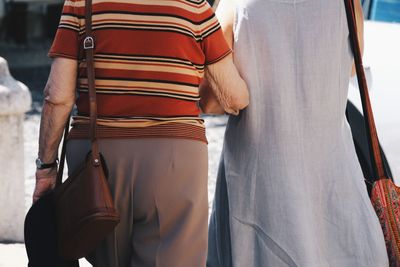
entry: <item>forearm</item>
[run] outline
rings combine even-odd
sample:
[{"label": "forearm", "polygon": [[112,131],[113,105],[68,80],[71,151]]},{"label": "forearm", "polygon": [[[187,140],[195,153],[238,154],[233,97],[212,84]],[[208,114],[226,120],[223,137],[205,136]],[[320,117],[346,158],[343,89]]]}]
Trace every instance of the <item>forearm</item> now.
[{"label": "forearm", "polygon": [[56,58],[53,62],[49,78],[44,91],[44,100],[41,119],[39,142],[39,149],[38,156],[43,162],[48,163],[54,162],[57,157],[58,147],[63,134],[66,122],[74,104],[75,100],[75,91],[77,75],[77,61],[63,58]]},{"label": "forearm", "polygon": [[[247,86],[244,81],[240,76],[233,62],[233,55],[229,54],[223,59],[218,62],[206,67],[205,76],[206,84],[210,89],[204,90],[200,103],[206,113],[211,113],[207,111],[207,109],[212,110],[214,114],[222,114],[225,112],[233,114],[238,114],[240,109],[242,109],[248,105],[249,99]],[[233,26],[235,2],[230,0],[221,0],[216,13],[226,40],[231,49],[233,48]]]},{"label": "forearm", "polygon": [[38,157],[44,162],[49,163],[53,162],[57,157],[59,144],[62,138],[63,132],[69,115],[71,111],[72,107],[71,105],[60,104],[56,104],[52,103],[45,99],[42,111],[42,114],[40,126],[39,147]]},{"label": "forearm", "polygon": [[249,101],[249,95],[246,83],[244,81],[240,76],[234,64],[233,65],[232,55],[230,55],[215,64],[207,66],[205,76],[211,87],[219,102],[227,113],[238,114],[239,110],[244,109],[248,105]]},{"label": "forearm", "polygon": [[207,114],[220,115],[225,114],[225,111],[219,102],[215,94],[211,88],[207,80],[205,78],[204,80],[200,87],[200,92],[201,98],[199,103],[201,109],[203,113]]},{"label": "forearm", "polygon": [[[42,113],[39,141],[39,150],[38,157],[45,163],[53,163],[57,157],[58,146],[60,142],[65,124],[67,118],[71,109],[69,105],[60,105],[49,102],[50,98],[45,98]],[[36,177],[35,189],[33,195],[33,202],[35,202],[48,192],[52,190],[55,186],[58,169],[57,165],[47,168],[38,168],[35,175]]]},{"label": "forearm", "polygon": [[[39,146],[38,156],[43,163],[53,163],[57,157],[59,144],[69,115],[75,101],[75,90],[77,78],[77,60],[62,58],[57,58],[53,61],[50,73],[49,78],[44,91],[44,100],[40,125]],[[35,175],[36,179],[35,189],[33,195],[33,202],[35,202],[48,192],[54,188],[56,182],[57,170],[57,165],[49,168],[38,168]]]}]

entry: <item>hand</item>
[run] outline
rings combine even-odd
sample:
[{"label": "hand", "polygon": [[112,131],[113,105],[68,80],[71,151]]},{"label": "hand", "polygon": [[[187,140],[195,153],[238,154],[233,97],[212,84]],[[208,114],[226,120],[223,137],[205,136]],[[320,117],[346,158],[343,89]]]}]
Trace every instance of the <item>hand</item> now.
[{"label": "hand", "polygon": [[42,169],[43,170],[37,169],[36,172],[36,182],[34,191],[33,196],[33,203],[35,203],[41,197],[45,194],[54,189],[56,181],[57,171],[57,167],[52,167],[54,168]]}]

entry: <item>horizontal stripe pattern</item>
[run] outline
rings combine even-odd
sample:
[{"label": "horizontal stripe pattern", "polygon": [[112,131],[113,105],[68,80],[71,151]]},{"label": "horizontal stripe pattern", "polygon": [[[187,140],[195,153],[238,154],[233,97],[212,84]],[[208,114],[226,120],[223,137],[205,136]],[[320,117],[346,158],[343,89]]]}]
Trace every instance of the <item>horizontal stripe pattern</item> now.
[{"label": "horizontal stripe pattern", "polygon": [[[117,14],[109,12],[111,13],[93,15],[93,29],[96,30],[108,29],[139,30],[162,31],[168,31],[193,37],[197,41],[199,41],[214,31],[219,29],[220,26],[214,14],[203,23],[199,25],[193,24],[193,23],[183,19],[165,15],[159,16],[144,14],[139,15],[135,14]],[[84,34],[84,29],[82,29],[79,34]]]},{"label": "horizontal stripe pattern", "polygon": [[[165,124],[140,128],[131,128],[109,127],[100,125],[97,129],[97,137],[101,139],[106,138],[119,138],[123,139],[130,138],[176,138],[196,140],[201,142],[208,143],[206,137],[205,132],[205,128],[194,125],[190,125],[175,123],[168,123],[170,124]],[[80,126],[73,127],[68,135],[68,139],[88,139],[89,137],[88,133],[89,129],[88,125],[78,125]]]},{"label": "horizontal stripe pattern", "polygon": [[[136,6],[142,5],[158,7],[164,7],[168,8],[172,7],[180,9],[196,14],[200,14],[208,11],[209,7],[206,0],[202,0],[197,2],[195,1],[177,0],[150,0],[152,1],[146,0],[118,0],[118,3],[123,4],[132,4]],[[69,6],[81,8],[84,8],[85,4],[85,0],[66,0],[64,4],[65,6]],[[92,0],[93,5],[100,4],[106,4],[110,3],[110,0]]]},{"label": "horizontal stripe pattern", "polygon": [[[200,127],[204,127],[204,120],[198,117],[187,117],[181,116],[179,117],[125,117],[99,117],[97,120],[97,124],[103,126],[115,127],[128,128],[143,128],[147,127],[172,123],[177,124],[183,124],[192,125]],[[88,116],[73,116],[72,126],[85,125],[89,125],[89,120]]]},{"label": "horizontal stripe pattern", "polygon": [[[186,134],[180,135],[171,130],[165,131],[174,137],[189,135],[193,126],[204,130],[203,120],[199,118],[200,110],[198,106],[199,96],[199,86],[203,79],[206,64],[212,64],[230,53],[230,49],[225,40],[219,22],[206,0],[93,0],[92,26],[95,43],[95,59],[96,87],[99,115],[98,123],[108,133],[118,128],[137,136],[136,131],[148,131],[148,136],[153,136],[153,131],[161,129],[157,127],[177,127]],[[84,129],[88,122],[89,103],[88,98],[88,83],[86,73],[86,63],[82,43],[85,36],[85,0],[66,0],[64,6],[58,30],[49,55],[53,57],[65,57],[78,59],[77,103],[78,115],[73,118],[73,127]],[[195,136],[202,131],[193,131]],[[149,127],[156,127],[151,130],[144,130]]]}]

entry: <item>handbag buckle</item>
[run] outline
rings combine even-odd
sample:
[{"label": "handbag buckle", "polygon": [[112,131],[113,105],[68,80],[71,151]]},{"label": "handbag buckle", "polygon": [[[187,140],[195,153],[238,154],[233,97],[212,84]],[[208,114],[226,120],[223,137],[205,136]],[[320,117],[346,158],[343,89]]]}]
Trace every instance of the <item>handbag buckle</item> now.
[{"label": "handbag buckle", "polygon": [[89,36],[85,38],[83,44],[85,50],[89,49],[93,49],[94,47],[94,39],[91,37]]}]

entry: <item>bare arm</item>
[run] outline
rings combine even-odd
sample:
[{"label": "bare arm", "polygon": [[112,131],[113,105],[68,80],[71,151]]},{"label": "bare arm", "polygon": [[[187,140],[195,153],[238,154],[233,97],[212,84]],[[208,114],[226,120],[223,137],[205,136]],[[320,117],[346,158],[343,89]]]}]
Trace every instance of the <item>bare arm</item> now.
[{"label": "bare arm", "polygon": [[[355,9],[356,20],[357,28],[357,32],[360,45],[361,52],[363,55],[364,49],[364,21],[363,12],[361,4],[361,1],[354,1]],[[356,73],[355,66],[353,63],[352,69],[351,76],[354,76]]]},{"label": "bare arm", "polygon": [[200,94],[201,96],[199,104],[203,113],[207,114],[222,115],[226,113],[224,109],[221,105],[210,85],[207,79],[203,79],[203,81],[201,85],[200,86]]},{"label": "bare arm", "polygon": [[233,58],[232,53],[223,59],[211,65],[207,66],[205,74],[205,78],[209,84],[213,91],[215,95],[225,112],[236,115],[239,113],[239,110],[244,109],[249,103],[249,95],[246,83],[244,81],[240,76],[233,62]]},{"label": "bare arm", "polygon": [[[41,119],[39,141],[39,150],[38,155],[41,160],[46,163],[54,162],[57,157],[58,147],[62,137],[65,124],[74,104],[77,73],[77,60],[62,58],[55,58],[52,64],[51,71],[44,92],[44,100]],[[36,171],[36,185],[33,198],[34,202],[45,193],[53,188],[57,172],[57,167]]]},{"label": "bare arm", "polygon": [[[207,66],[205,73],[205,78],[206,82],[201,86],[212,88],[212,91],[204,95],[201,101],[201,107],[210,107],[211,110],[215,110],[216,106],[221,105],[220,111],[234,114],[238,114],[240,110],[246,107],[249,103],[249,95],[247,86],[243,79],[240,76],[233,62],[233,56],[231,54],[220,61],[214,64]],[[231,0],[221,0],[216,13],[222,28],[226,40],[232,49],[233,44],[233,35],[234,5]],[[202,105],[202,103],[207,103],[207,105]],[[202,111],[207,112],[207,108]]]},{"label": "bare arm", "polygon": [[216,15],[219,21],[226,40],[228,44],[232,49],[233,47],[233,27],[235,12],[235,1],[233,0],[221,0],[216,11]]}]

